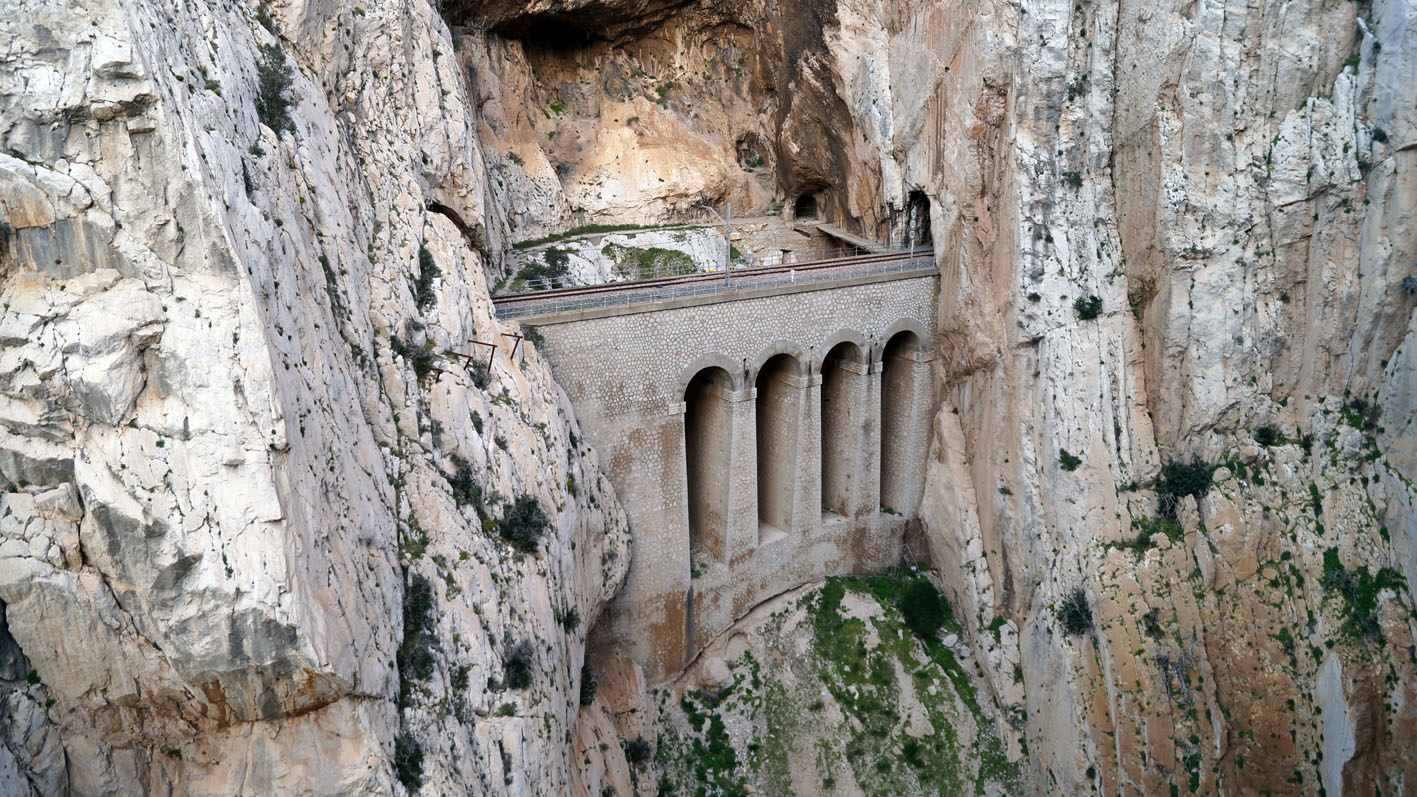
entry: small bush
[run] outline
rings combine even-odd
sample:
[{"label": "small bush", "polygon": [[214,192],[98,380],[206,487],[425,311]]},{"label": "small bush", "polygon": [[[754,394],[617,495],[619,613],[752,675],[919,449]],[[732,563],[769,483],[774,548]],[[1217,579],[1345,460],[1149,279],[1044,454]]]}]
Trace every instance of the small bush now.
[{"label": "small bush", "polygon": [[578,610],[573,607],[563,612],[561,611],[556,612],[556,618],[559,624],[567,631],[574,631],[579,627],[581,620]]},{"label": "small bush", "polygon": [[581,678],[579,702],[582,707],[590,706],[593,703],[598,685],[598,681],[588,663],[584,663],[581,672]]},{"label": "small bush", "polygon": [[1384,143],[1388,141],[1388,134],[1382,127],[1375,127],[1372,131],[1371,136],[1373,141],[1380,143]]},{"label": "small bush", "polygon": [[1409,276],[1402,279],[1401,286],[1404,292],[1410,297],[1417,297],[1417,276]]},{"label": "small bush", "polygon": [[1261,445],[1268,447],[1277,445],[1282,441],[1283,437],[1276,427],[1269,425],[1258,427],[1254,434],[1254,439]]},{"label": "small bush", "polygon": [[409,792],[415,792],[422,786],[423,752],[420,744],[410,732],[404,731],[397,736],[395,740],[394,762],[395,770],[398,779]]},{"label": "small bush", "polygon": [[627,759],[633,766],[640,766],[649,761],[653,753],[653,749],[651,745],[642,735],[626,744],[625,749]]},{"label": "small bush", "polygon": [[521,333],[527,342],[533,343],[539,349],[544,348],[545,344],[545,339],[536,327],[524,327]]},{"label": "small bush", "polygon": [[283,131],[294,131],[294,123],[289,113],[291,102],[288,93],[292,83],[292,70],[281,47],[275,43],[259,46],[261,59],[257,66],[258,86],[256,108],[259,120],[278,134]]},{"label": "small bush", "polygon": [[1082,185],[1082,179],[1080,173],[1076,171],[1065,171],[1062,176],[1062,183],[1066,186],[1073,189],[1079,189]]},{"label": "small bush", "polygon": [[506,511],[497,525],[501,537],[523,553],[534,553],[537,549],[540,541],[550,526],[550,521],[537,498],[528,494],[523,494]]},{"label": "small bush", "polygon": [[403,610],[404,636],[396,655],[396,661],[402,681],[401,692],[401,702],[406,703],[412,680],[427,680],[432,674],[435,662],[433,652],[437,642],[432,614],[433,604],[433,592],[431,584],[425,576],[415,573],[410,575],[405,589]]},{"label": "small bush", "polygon": [[503,682],[506,688],[517,690],[524,689],[531,685],[533,660],[531,642],[524,640],[511,648],[503,660],[504,674]]},{"label": "small bush", "polygon": [[449,481],[452,497],[461,506],[474,505],[481,513],[482,490],[475,476],[473,466],[464,458],[457,454],[452,454],[449,458],[454,468],[453,474],[444,474]]},{"label": "small bush", "polygon": [[426,311],[436,302],[436,293],[434,289],[434,280],[441,275],[441,271],[436,264],[431,254],[424,245],[420,245],[418,258],[419,264],[419,273],[414,286],[414,295],[416,303],[420,310]]},{"label": "small bush", "polygon": [[1211,486],[1213,468],[1197,459],[1193,459],[1189,464],[1178,462],[1168,462],[1163,467],[1157,490],[1159,504],[1162,516],[1166,518],[1174,518],[1180,499],[1188,495],[1200,498],[1207,494]]},{"label": "small bush", "polygon": [[906,626],[922,638],[932,638],[937,634],[944,621],[943,600],[937,588],[927,579],[921,578],[910,583],[902,593],[899,606]]},{"label": "small bush", "polygon": [[1085,297],[1080,297],[1074,301],[1074,309],[1077,316],[1080,320],[1089,320],[1097,318],[1101,311],[1102,307],[1102,301],[1099,296],[1092,295]]},{"label": "small bush", "polygon": [[1091,632],[1093,625],[1093,616],[1084,591],[1080,586],[1073,590],[1064,600],[1058,612],[1058,616],[1066,633],[1072,636],[1079,636]]},{"label": "small bush", "polygon": [[1060,465],[1064,471],[1074,471],[1081,463],[1081,459],[1064,449],[1060,449],[1059,457]]},{"label": "small bush", "polygon": [[412,367],[418,380],[422,381],[426,379],[434,366],[434,356],[431,350],[426,346],[417,346],[407,342],[395,335],[390,336],[390,346],[394,353],[404,358],[407,363]]}]

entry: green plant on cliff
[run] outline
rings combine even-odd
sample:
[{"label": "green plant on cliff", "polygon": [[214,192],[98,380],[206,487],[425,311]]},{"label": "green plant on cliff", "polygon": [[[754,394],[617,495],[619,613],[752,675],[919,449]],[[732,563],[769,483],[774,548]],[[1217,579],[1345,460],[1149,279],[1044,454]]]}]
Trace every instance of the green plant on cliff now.
[{"label": "green plant on cliff", "polygon": [[433,652],[437,645],[432,614],[433,604],[433,589],[427,578],[416,572],[409,576],[405,589],[403,611],[404,636],[396,654],[396,663],[401,677],[400,696],[400,705],[407,705],[413,682],[427,680],[432,674],[435,661]]},{"label": "green plant on cliff", "polygon": [[1157,487],[1158,505],[1163,518],[1175,518],[1180,499],[1185,496],[1193,496],[1199,499],[1209,492],[1212,482],[1213,467],[1196,458],[1189,463],[1174,461],[1166,463],[1163,467]]},{"label": "green plant on cliff", "polygon": [[501,537],[523,553],[535,553],[541,539],[550,527],[550,521],[538,500],[532,495],[522,494],[506,511],[497,525]]},{"label": "green plant on cliff", "polygon": [[413,290],[416,303],[420,310],[427,311],[434,303],[436,299],[436,294],[434,290],[434,281],[442,274],[425,245],[420,245],[418,254],[419,270]]},{"label": "green plant on cliff", "polygon": [[691,257],[684,252],[657,247],[630,247],[612,243],[603,247],[601,251],[615,262],[613,269],[617,275],[632,279],[638,279],[691,274],[697,272],[697,266]]},{"label": "green plant on cliff", "polygon": [[292,70],[280,45],[274,43],[260,46],[260,60],[257,66],[257,92],[256,109],[259,120],[278,134],[283,131],[294,131],[294,124],[289,112],[292,102],[288,94],[292,83]]},{"label": "green plant on cliff", "polygon": [[1349,570],[1342,565],[1337,547],[1330,547],[1324,551],[1324,569],[1321,581],[1325,593],[1341,600],[1342,629],[1345,636],[1356,643],[1378,642],[1383,639],[1379,615],[1381,593],[1386,590],[1398,590],[1405,586],[1405,578],[1390,568],[1382,568],[1373,574],[1365,565]]},{"label": "green plant on cliff", "polygon": [[1065,632],[1071,636],[1080,636],[1091,632],[1093,628],[1093,616],[1085,592],[1081,587],[1077,587],[1068,594],[1058,609],[1057,614]]},{"label": "green plant on cliff", "polygon": [[905,623],[915,634],[923,638],[930,638],[936,635],[944,622],[943,600],[937,588],[927,579],[921,578],[911,582],[905,589],[900,600],[899,607]]},{"label": "green plant on cliff", "polygon": [[1059,460],[1061,468],[1066,471],[1073,471],[1080,465],[1082,460],[1078,457],[1072,454],[1065,449],[1060,449],[1059,456]]},{"label": "green plant on cliff", "polygon": [[422,775],[424,754],[420,744],[410,732],[404,731],[395,738],[394,764],[396,775],[401,784],[411,793],[419,790],[423,781]]},{"label": "green plant on cliff", "polygon": [[1074,301],[1074,309],[1077,316],[1080,320],[1089,320],[1097,318],[1101,311],[1102,307],[1102,301],[1099,296],[1092,295],[1084,297],[1080,297]]}]

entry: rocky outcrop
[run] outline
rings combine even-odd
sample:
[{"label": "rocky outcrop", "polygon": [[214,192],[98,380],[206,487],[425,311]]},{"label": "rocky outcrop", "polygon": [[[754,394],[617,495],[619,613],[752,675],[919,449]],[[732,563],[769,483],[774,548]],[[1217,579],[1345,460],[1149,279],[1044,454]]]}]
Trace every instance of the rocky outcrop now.
[{"label": "rocky outcrop", "polygon": [[[27,671],[6,674],[5,779],[19,772],[35,792],[385,792],[421,781],[436,790],[499,790],[503,783],[566,784],[572,768],[563,735],[575,723],[584,634],[623,576],[628,554],[624,518],[533,347],[512,358],[488,303],[483,248],[505,236],[489,206],[471,109],[446,28],[424,3],[367,10],[323,5],[251,6],[24,2],[0,14],[5,40],[0,203],[4,218],[0,468],[7,490],[0,519],[0,600]],[[444,353],[473,349],[470,338],[499,345],[488,369]]]},{"label": "rocky outcrop", "polygon": [[[162,5],[136,0],[22,1],[0,11],[0,214],[0,475],[8,487],[0,514],[1,785],[38,791],[385,792],[424,783],[431,792],[626,788],[631,773],[604,712],[645,700],[630,663],[603,672],[600,698],[579,706],[586,631],[623,576],[629,550],[623,515],[532,344],[512,356],[488,302],[488,283],[511,274],[505,244],[585,224],[700,219],[699,205],[733,201],[735,213],[783,213],[810,194],[825,218],[860,236],[902,239],[910,209],[927,209],[941,271],[939,386],[922,534],[1000,717],[1008,748],[1048,790],[1405,789],[1414,769],[1412,578],[1417,578],[1414,157],[1417,51],[1407,4],[997,4],[972,0],[485,3]],[[488,369],[448,351],[487,355],[473,340],[500,345]],[[1062,622],[1079,593],[1092,628]]]}]

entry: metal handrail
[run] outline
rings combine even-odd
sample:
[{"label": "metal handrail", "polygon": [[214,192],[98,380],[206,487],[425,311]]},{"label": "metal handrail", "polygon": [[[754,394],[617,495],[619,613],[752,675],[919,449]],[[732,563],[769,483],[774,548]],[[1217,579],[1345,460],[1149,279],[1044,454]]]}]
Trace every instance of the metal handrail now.
[{"label": "metal handrail", "polygon": [[793,284],[806,284],[865,276],[921,270],[935,265],[933,253],[906,259],[843,265],[827,269],[781,272],[765,275],[744,274],[736,277],[731,286],[719,281],[632,287],[619,291],[580,297],[561,297],[539,301],[521,301],[498,306],[498,316],[511,318],[599,308],[645,301],[654,301],[720,293],[748,288],[769,287]]},{"label": "metal handrail", "polygon": [[[684,264],[657,266],[649,270],[620,278],[612,278],[606,283],[581,283],[569,276],[532,278],[520,282],[522,288],[514,293],[499,294],[498,298],[573,287],[589,287],[593,285],[627,283],[646,281],[699,274],[722,273],[719,269],[700,271],[696,268],[685,270]],[[744,270],[867,255],[883,255],[910,251],[905,247],[882,247],[866,251],[859,247],[843,247],[768,255],[757,258],[741,258],[731,261],[730,267],[735,276]]]}]

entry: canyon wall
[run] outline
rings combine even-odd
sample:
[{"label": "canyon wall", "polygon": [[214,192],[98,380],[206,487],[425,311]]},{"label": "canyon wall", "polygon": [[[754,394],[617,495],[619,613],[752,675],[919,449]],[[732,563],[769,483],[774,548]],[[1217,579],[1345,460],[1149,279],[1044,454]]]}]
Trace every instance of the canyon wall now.
[{"label": "canyon wall", "polygon": [[[733,201],[736,214],[785,213],[803,193],[849,232],[899,241],[912,197],[927,198],[940,275],[938,387],[920,536],[1037,790],[1402,790],[1417,773],[1412,601],[1405,584],[1417,576],[1417,353],[1417,176],[1417,22],[1409,2],[1017,4],[964,0],[446,2],[370,4],[22,0],[1,11],[0,227],[0,474],[8,485],[0,527],[3,712],[0,782],[56,790],[266,791],[317,782],[316,790],[388,792],[415,770],[430,790],[556,792],[627,783],[625,760],[597,706],[579,707],[586,632],[623,577],[630,548],[623,514],[533,344],[510,356],[487,287],[509,271],[504,245],[584,223],[704,220],[698,205]],[[263,101],[276,52],[293,68],[288,124]],[[485,351],[471,340],[503,344],[488,370],[445,351]],[[1080,599],[1092,623],[1063,622]]]}]

